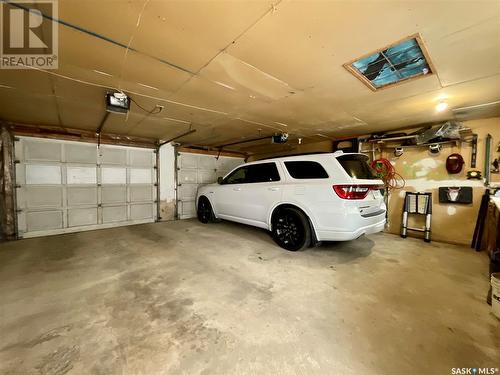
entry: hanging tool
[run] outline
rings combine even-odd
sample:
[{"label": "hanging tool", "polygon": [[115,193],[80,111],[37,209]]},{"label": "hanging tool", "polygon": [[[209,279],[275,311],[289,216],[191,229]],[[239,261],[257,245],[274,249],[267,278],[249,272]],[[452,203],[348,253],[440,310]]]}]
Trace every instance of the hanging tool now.
[{"label": "hanging tool", "polygon": [[491,172],[490,168],[491,162],[491,146],[492,138],[491,134],[487,134],[485,142],[485,151],[484,168],[485,186],[489,186],[490,184]]},{"label": "hanging tool", "polygon": [[489,195],[489,191],[490,190],[486,189],[482,197],[480,206],[473,235],[472,243],[471,244],[471,248],[473,248],[477,251],[481,251],[481,245],[484,228],[487,214],[489,199],[490,199]]},{"label": "hanging tool", "polygon": [[472,168],[476,168],[477,152],[477,146],[478,136],[477,134],[473,134],[472,136],[471,145],[471,162],[470,167]]}]

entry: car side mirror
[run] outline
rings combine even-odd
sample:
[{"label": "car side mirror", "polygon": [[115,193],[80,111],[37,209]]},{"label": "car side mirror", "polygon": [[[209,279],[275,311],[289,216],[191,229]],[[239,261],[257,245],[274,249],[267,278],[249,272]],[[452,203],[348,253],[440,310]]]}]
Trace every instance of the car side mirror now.
[{"label": "car side mirror", "polygon": [[217,181],[218,184],[222,184],[223,181],[223,177],[219,177],[218,176]]}]

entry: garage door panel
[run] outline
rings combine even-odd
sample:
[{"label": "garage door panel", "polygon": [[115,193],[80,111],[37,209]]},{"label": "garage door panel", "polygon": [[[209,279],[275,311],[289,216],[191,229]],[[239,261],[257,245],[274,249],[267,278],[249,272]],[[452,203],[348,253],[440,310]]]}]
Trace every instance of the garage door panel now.
[{"label": "garage door panel", "polygon": [[21,210],[25,208],[26,206],[26,186],[24,186],[16,189],[16,206],[17,210]]},{"label": "garage door panel", "polygon": [[178,161],[180,169],[196,169],[198,165],[198,155],[194,154],[182,153],[179,156]]},{"label": "garage door panel", "polygon": [[93,207],[91,208],[76,208],[68,209],[68,226],[71,227],[91,225],[94,225],[98,223],[97,217],[98,217],[97,207]]},{"label": "garage door panel", "polygon": [[208,169],[215,170],[216,168],[216,159],[214,156],[208,155],[199,155],[198,164],[198,169]]},{"label": "garage door panel", "polygon": [[114,148],[107,146],[102,146],[100,150],[101,158],[101,163],[106,164],[110,164],[127,165],[127,154],[125,149]]},{"label": "garage door panel", "polygon": [[58,165],[47,165],[27,164],[25,171],[26,184],[30,185],[33,184],[37,184],[41,185],[48,184],[61,184],[62,175],[61,172],[61,167]]},{"label": "garage door panel", "polygon": [[179,202],[179,214],[181,219],[196,217],[195,201],[194,200],[192,201],[183,201]]},{"label": "garage door panel", "polygon": [[133,184],[151,184],[152,182],[153,175],[152,174],[152,170],[150,169],[145,169],[141,168],[139,169],[131,168],[130,171],[130,183]]},{"label": "garage door panel", "polygon": [[58,162],[62,161],[61,154],[62,156],[62,144],[50,142],[40,141],[28,141],[23,144],[24,154],[24,160],[29,161],[51,161]]},{"label": "garage door panel", "polygon": [[18,139],[16,139],[14,145],[14,152],[15,160],[25,160],[24,155],[24,142],[22,142]]},{"label": "garage door panel", "polygon": [[91,167],[67,166],[67,184],[91,184],[95,185],[97,182],[97,167]]},{"label": "garage door panel", "polygon": [[197,171],[196,169],[194,170],[180,170],[178,173],[178,183],[180,184],[193,183],[193,184],[197,183]]},{"label": "garage door panel", "polygon": [[177,171],[178,196],[177,200],[178,208],[178,214],[181,219],[196,217],[195,202],[198,186],[216,182],[218,177],[226,175],[228,171],[244,162],[243,158],[228,157],[222,156],[218,158],[212,155],[193,154],[182,152],[178,155],[177,161],[178,173]]},{"label": "garage door panel", "polygon": [[61,207],[63,204],[63,191],[62,186],[28,186],[23,189],[21,197],[18,194],[18,201],[25,201],[25,207],[29,209],[35,208],[52,207]]},{"label": "garage door panel", "polygon": [[101,184],[126,184],[127,180],[126,177],[127,173],[126,168],[112,167],[102,167],[101,170]]},{"label": "garage door panel", "polygon": [[26,231],[30,232],[33,231],[40,231],[58,229],[63,229],[63,212],[61,209],[56,211],[47,211],[27,212],[25,216],[26,224]]},{"label": "garage door panel", "polygon": [[179,200],[194,200],[196,196],[198,184],[184,184],[178,187]]},{"label": "garage door panel", "polygon": [[130,189],[130,198],[131,202],[137,202],[152,201],[153,199],[153,192],[150,184],[145,186],[131,186]]},{"label": "garage door panel", "polygon": [[67,202],[68,206],[81,205],[97,205],[97,187],[69,187],[67,190]]},{"label": "garage door panel", "polygon": [[126,221],[127,219],[127,206],[125,205],[123,206],[117,206],[103,207],[102,210],[103,223],[109,223]]},{"label": "garage door panel", "polygon": [[152,218],[153,216],[153,205],[149,203],[147,204],[134,204],[130,206],[130,218],[133,220],[138,220]]},{"label": "garage door panel", "polygon": [[[15,165],[16,176],[16,181],[18,185],[22,185],[26,184],[26,179],[25,174],[26,170],[26,166],[25,164],[17,163]],[[21,159],[16,159],[19,160],[23,160]]]},{"label": "garage door panel", "polygon": [[216,165],[216,169],[225,171],[229,171],[241,164],[243,160],[239,158],[222,157],[218,159]]},{"label": "garage door panel", "polygon": [[129,154],[130,164],[130,166],[139,167],[147,167],[151,168],[153,166],[153,162],[152,155],[151,151],[133,150],[131,150]]},{"label": "garage door panel", "polygon": [[107,227],[131,224],[138,222],[154,222],[157,213],[156,196],[156,173],[155,166],[156,156],[153,150],[121,146],[112,146],[104,145],[99,148],[95,145],[61,140],[36,140],[36,138],[20,137],[15,144],[16,153],[20,156],[16,164],[17,206],[19,210],[17,216],[18,229],[20,237],[30,237],[98,228],[104,225]]},{"label": "garage door panel", "polygon": [[95,145],[85,145],[69,144],[65,144],[65,156],[66,162],[76,163],[80,163],[97,164],[97,149]]},{"label": "garage door panel", "polygon": [[216,180],[215,171],[210,171],[200,170],[198,173],[197,183],[203,184],[214,183]]},{"label": "garage door panel", "polygon": [[116,203],[125,203],[127,200],[127,190],[126,186],[103,186],[101,189],[101,201],[103,204]]}]

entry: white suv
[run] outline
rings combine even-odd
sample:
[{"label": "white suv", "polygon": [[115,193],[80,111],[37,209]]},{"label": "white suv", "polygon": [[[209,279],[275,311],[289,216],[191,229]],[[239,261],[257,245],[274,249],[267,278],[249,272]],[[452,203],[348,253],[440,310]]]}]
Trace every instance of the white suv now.
[{"label": "white suv", "polygon": [[382,192],[384,187],[381,180],[376,177],[367,163],[368,158],[364,154],[335,152],[331,153],[283,157],[263,160],[240,165],[216,183],[199,187],[196,200],[198,219],[203,223],[224,219],[264,228],[271,231],[274,241],[285,249],[294,251],[303,249],[320,241],[341,241],[355,239],[362,235],[382,231],[386,221],[386,208]]}]

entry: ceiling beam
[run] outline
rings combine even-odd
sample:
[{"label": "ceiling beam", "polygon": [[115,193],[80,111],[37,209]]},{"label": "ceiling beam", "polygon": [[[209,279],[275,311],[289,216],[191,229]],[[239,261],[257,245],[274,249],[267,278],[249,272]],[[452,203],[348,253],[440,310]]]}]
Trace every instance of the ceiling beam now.
[{"label": "ceiling beam", "polygon": [[[57,126],[37,125],[0,121],[0,123],[6,126],[10,131],[16,135],[23,136],[77,141],[93,143],[98,143],[98,136],[95,131],[70,128]],[[150,148],[157,148],[157,140],[152,138],[147,138],[106,133],[100,135],[100,143],[127,146],[132,146]]]},{"label": "ceiling beam", "polygon": [[193,133],[196,132],[196,129],[189,129],[189,130],[182,133],[167,140],[160,143],[159,142],[159,146],[166,144],[183,137]]}]

